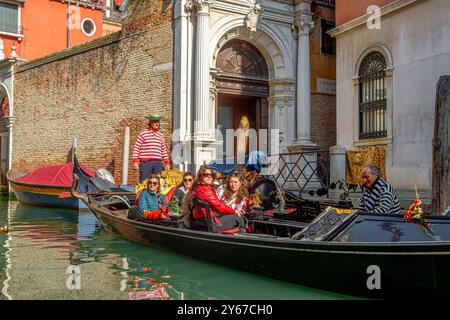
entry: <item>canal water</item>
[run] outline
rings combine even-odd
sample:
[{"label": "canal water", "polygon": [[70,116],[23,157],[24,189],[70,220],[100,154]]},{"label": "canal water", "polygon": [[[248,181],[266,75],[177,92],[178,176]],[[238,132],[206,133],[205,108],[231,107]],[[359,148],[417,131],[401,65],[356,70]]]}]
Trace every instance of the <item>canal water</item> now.
[{"label": "canal water", "polygon": [[130,242],[98,227],[95,216],[90,212],[83,212],[26,206],[12,201],[0,201],[0,226],[9,225],[9,233],[0,235],[0,299],[136,299],[140,300],[165,299],[185,300],[198,299],[204,300],[215,299],[349,299],[347,296],[321,291],[263,277],[208,263],[195,259]]}]

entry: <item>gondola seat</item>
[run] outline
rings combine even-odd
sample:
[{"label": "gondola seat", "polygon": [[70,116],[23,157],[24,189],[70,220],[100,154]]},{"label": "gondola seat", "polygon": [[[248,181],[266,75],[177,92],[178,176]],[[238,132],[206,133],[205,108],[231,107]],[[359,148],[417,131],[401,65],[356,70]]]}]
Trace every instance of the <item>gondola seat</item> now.
[{"label": "gondola seat", "polygon": [[[210,205],[206,202],[201,200],[194,196],[192,200],[192,206],[189,207],[189,213],[191,224],[191,229],[201,231],[205,231],[226,234],[233,235],[242,231],[238,228],[226,229],[222,229],[218,228],[213,224],[212,219],[211,213],[212,209]],[[195,207],[200,208],[205,208],[206,218],[193,218],[193,212]]]}]

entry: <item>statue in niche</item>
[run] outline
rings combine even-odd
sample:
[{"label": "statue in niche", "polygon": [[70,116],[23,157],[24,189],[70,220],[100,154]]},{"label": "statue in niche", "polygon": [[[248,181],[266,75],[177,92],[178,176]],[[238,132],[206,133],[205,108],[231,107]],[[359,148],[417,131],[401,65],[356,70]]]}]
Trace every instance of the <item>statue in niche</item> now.
[{"label": "statue in niche", "polygon": [[259,21],[260,17],[260,14],[262,10],[261,5],[257,3],[257,5],[256,3],[248,14],[247,13],[246,20],[247,28],[252,32],[256,32],[257,30],[257,25]]},{"label": "statue in niche", "polygon": [[247,152],[250,126],[249,120],[247,116],[242,116],[241,121],[240,119],[239,127],[236,133],[237,139],[237,146],[236,150],[237,154],[237,163],[243,165],[245,161],[245,156]]}]

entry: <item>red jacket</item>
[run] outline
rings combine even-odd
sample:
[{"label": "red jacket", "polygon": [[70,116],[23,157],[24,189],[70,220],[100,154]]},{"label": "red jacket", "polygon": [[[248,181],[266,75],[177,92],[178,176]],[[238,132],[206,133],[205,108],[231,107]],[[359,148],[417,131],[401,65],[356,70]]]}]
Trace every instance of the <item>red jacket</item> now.
[{"label": "red jacket", "polygon": [[[211,211],[211,216],[218,224],[219,222],[214,213],[216,211],[224,215],[231,214],[235,214],[235,210],[230,207],[226,205],[218,198],[215,190],[212,186],[208,185],[199,185],[191,192],[200,200],[206,202],[211,206],[214,211]],[[206,213],[204,208],[194,208],[194,215],[193,213],[194,218],[206,218]]]}]

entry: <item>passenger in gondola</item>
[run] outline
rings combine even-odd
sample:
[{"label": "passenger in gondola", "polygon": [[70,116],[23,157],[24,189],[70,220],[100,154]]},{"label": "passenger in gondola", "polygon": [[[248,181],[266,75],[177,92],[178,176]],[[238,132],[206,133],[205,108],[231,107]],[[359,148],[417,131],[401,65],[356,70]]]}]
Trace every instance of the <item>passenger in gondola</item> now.
[{"label": "passenger in gondola", "polygon": [[206,203],[211,206],[212,210],[211,215],[213,231],[219,232],[235,228],[239,228],[243,231],[246,226],[243,216],[240,210],[234,209],[224,203],[219,199],[213,186],[215,176],[211,169],[205,166],[201,166],[194,181],[192,189],[185,197],[183,203],[183,215],[190,216],[192,210],[192,219],[206,219],[206,209],[203,207],[194,207],[194,198]]},{"label": "passenger in gondola", "polygon": [[393,187],[384,181],[380,176],[380,169],[375,165],[372,164],[364,166],[362,170],[361,175],[365,188],[365,190],[360,199],[360,204],[358,210],[378,214],[401,214],[399,200]]},{"label": "passenger in gondola", "polygon": [[183,179],[182,181],[177,187],[171,197],[171,198],[170,202],[174,201],[178,201],[181,207],[181,205],[185,195],[191,190],[193,184],[194,176],[193,174],[189,172],[185,172],[183,175]]},{"label": "passenger in gondola", "polygon": [[160,178],[156,175],[150,175],[148,182],[148,188],[141,193],[139,197],[138,206],[143,212],[144,216],[148,219],[155,220],[163,218],[167,218],[168,208],[166,199],[164,195],[160,193]]},{"label": "passenger in gondola", "polygon": [[221,186],[217,189],[217,194],[219,199],[227,205],[231,207],[236,210],[239,210],[242,214],[245,213],[247,205],[248,190],[247,181],[244,176],[240,174],[236,171],[229,176],[227,181],[225,185]]}]

